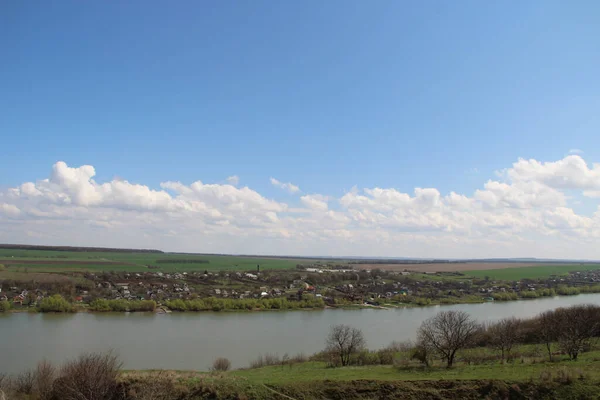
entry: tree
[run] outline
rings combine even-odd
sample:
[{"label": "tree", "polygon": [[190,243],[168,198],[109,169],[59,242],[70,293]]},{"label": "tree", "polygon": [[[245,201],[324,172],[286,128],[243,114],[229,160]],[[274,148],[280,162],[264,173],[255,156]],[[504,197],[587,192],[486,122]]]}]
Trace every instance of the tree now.
[{"label": "tree", "polygon": [[490,345],[501,352],[501,359],[503,363],[505,359],[505,354],[508,355],[512,349],[514,345],[520,341],[522,337],[521,321],[513,317],[503,319],[490,326],[488,329],[491,339]]},{"label": "tree", "polygon": [[457,351],[468,346],[473,342],[480,330],[480,325],[466,313],[462,311],[442,311],[435,316],[428,319],[422,323],[418,331],[418,342],[422,344],[426,348],[430,348],[447,362],[447,367],[450,368],[453,364],[455,356]]},{"label": "tree", "polygon": [[586,349],[589,345],[590,340],[599,333],[600,323],[600,308],[593,305],[583,305],[567,308],[562,308],[555,311],[559,345],[564,352],[567,353],[572,360],[577,360],[578,354]]},{"label": "tree", "polygon": [[227,371],[229,370],[231,366],[231,362],[226,358],[220,357],[222,358],[217,358],[213,363],[212,370],[216,372],[220,372]]},{"label": "tree", "polygon": [[340,324],[331,327],[330,331],[326,340],[327,348],[331,353],[337,355],[339,358],[342,366],[349,365],[351,355],[356,353],[364,348],[366,344],[362,331],[344,324]]},{"label": "tree", "polygon": [[549,357],[549,361],[552,361],[552,344],[557,338],[557,334],[558,324],[556,320],[556,316],[554,311],[550,310],[542,313],[537,317],[535,331],[537,336],[539,340],[545,344]]}]

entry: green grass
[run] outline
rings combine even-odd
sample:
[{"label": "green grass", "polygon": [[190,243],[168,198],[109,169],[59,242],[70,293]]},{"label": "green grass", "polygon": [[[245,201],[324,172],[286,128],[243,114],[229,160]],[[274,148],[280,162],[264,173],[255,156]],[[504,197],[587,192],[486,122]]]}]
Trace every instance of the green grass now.
[{"label": "green grass", "polygon": [[568,272],[596,270],[600,269],[600,264],[573,264],[571,265],[544,265],[528,267],[522,267],[501,269],[470,271],[466,271],[463,273],[471,277],[483,278],[487,276],[491,279],[496,280],[502,280],[513,281],[523,279],[532,279],[547,278],[553,275],[566,275]]},{"label": "green grass", "polygon": [[[188,271],[255,270],[258,264],[262,270],[269,269],[292,269],[298,264],[306,264],[320,261],[324,263],[334,260],[320,260],[277,258],[229,256],[213,255],[196,255],[161,253],[130,253],[108,252],[77,252],[40,250],[0,249],[0,259],[21,260],[27,260],[32,262],[24,265],[13,266],[19,270],[25,268],[39,272],[65,272],[73,270],[108,271],[148,271],[147,265],[159,266],[156,270],[168,272],[179,271]],[[208,263],[171,263],[165,262],[157,263],[157,260],[169,260],[167,259],[208,261]],[[94,261],[108,261],[120,263],[112,265],[93,264]],[[36,261],[45,261],[45,260],[57,262],[57,264],[36,264]],[[65,261],[64,265],[59,261]],[[80,265],[75,262],[81,261]]]},{"label": "green grass", "polygon": [[507,381],[525,381],[531,379],[537,379],[542,371],[556,371],[563,369],[585,372],[589,378],[600,379],[600,353],[596,352],[583,353],[577,362],[565,360],[558,362],[542,362],[521,364],[520,362],[502,364],[498,362],[475,365],[459,365],[450,369],[440,366],[426,370],[422,368],[399,368],[381,365],[357,367],[327,368],[324,362],[310,362],[288,366],[275,366],[252,369],[231,371],[232,375],[245,378],[251,382],[266,384],[281,385],[302,381],[340,380],[345,381],[361,379],[386,380],[458,380],[497,379]]}]

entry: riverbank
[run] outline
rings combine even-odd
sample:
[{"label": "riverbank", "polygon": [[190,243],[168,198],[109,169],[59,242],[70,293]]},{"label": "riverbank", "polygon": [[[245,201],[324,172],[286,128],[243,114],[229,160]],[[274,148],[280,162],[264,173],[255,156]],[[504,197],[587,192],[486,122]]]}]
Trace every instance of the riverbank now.
[{"label": "riverbank", "polygon": [[[106,306],[102,307],[92,304],[76,304],[68,303],[64,307],[43,309],[36,307],[7,307],[0,309],[0,313],[113,313],[154,313],[158,314],[177,313],[233,312],[252,313],[267,311],[300,311],[333,310],[339,309],[348,310],[378,309],[383,310],[444,306],[478,304],[494,302],[499,303],[511,303],[521,301],[530,301],[548,298],[576,297],[595,293],[578,293],[536,297],[513,297],[496,299],[492,297],[485,298],[476,296],[471,296],[463,298],[441,299],[426,299],[429,301],[391,302],[382,302],[349,303],[338,305],[328,305],[323,302],[301,303],[301,306],[287,307],[280,302],[275,308],[255,307],[249,308],[245,306],[228,308],[222,306],[198,308],[189,308],[181,301],[171,308],[167,306],[150,301],[145,301],[154,305],[143,307],[128,307],[129,301],[105,301],[106,304],[119,303],[118,307]],[[286,302],[285,304],[292,304],[295,302]]]}]

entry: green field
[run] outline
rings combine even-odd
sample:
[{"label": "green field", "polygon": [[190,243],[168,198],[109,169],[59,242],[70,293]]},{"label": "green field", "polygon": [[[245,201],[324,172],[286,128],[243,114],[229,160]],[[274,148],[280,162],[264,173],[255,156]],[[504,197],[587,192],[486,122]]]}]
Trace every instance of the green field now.
[{"label": "green field", "polygon": [[465,271],[465,274],[472,277],[482,278],[487,277],[494,280],[502,280],[513,281],[523,279],[533,279],[548,278],[554,275],[566,275],[568,272],[581,271],[600,270],[600,264],[574,264],[566,265],[562,265],[545,265],[526,267],[511,268],[487,270]]},{"label": "green field", "polygon": [[541,372],[545,370],[573,369],[586,371],[590,378],[600,379],[600,372],[597,359],[598,353],[594,357],[591,353],[576,362],[568,361],[549,363],[551,362],[542,362],[534,364],[506,363],[508,364],[493,363],[478,365],[464,365],[449,369],[442,367],[438,367],[427,370],[420,368],[410,368],[405,369],[382,365],[358,367],[328,368],[325,363],[311,362],[296,365],[291,368],[278,366],[232,371],[232,375],[243,377],[251,382],[279,385],[302,381],[343,380],[343,381],[363,379],[384,380],[447,380],[464,379],[468,380],[481,379],[497,379],[509,381],[524,381],[538,378]]},{"label": "green field", "polygon": [[[64,272],[76,270],[103,271],[129,271],[133,272],[154,270],[167,272],[182,271],[189,271],[256,270],[258,264],[261,269],[292,269],[298,264],[310,264],[320,261],[324,263],[334,261],[328,260],[258,257],[246,257],[222,255],[198,255],[167,253],[141,253],[54,251],[42,250],[26,250],[0,249],[0,263],[10,266],[11,270],[21,270],[26,269],[33,272]],[[157,269],[148,269],[148,266],[157,266]],[[192,262],[180,262],[187,259]]]}]

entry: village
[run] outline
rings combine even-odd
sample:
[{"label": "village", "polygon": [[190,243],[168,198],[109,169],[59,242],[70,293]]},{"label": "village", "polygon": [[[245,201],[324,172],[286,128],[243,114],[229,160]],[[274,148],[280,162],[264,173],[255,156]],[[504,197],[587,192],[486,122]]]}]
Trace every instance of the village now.
[{"label": "village", "polygon": [[281,298],[294,301],[309,297],[322,299],[327,306],[365,305],[369,306],[414,304],[419,305],[505,300],[595,292],[600,288],[600,271],[573,272],[566,275],[537,280],[501,281],[471,278],[461,273],[422,273],[415,271],[358,270],[331,266],[316,265],[287,270],[269,270],[261,271],[259,266],[255,271],[221,272],[198,271],[190,272],[170,272],[152,271],[132,273],[108,271],[97,273],[88,272],[70,273],[68,280],[38,282],[23,280],[19,281],[0,280],[0,301],[11,302],[14,309],[34,307],[45,297],[59,294],[74,304],[89,304],[96,299],[115,300],[153,300],[159,305],[174,299],[190,300],[210,298],[225,299],[268,299]]}]

